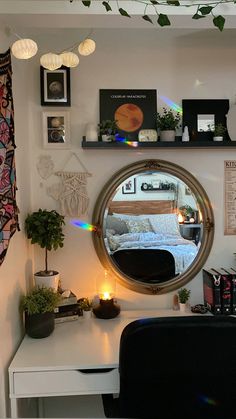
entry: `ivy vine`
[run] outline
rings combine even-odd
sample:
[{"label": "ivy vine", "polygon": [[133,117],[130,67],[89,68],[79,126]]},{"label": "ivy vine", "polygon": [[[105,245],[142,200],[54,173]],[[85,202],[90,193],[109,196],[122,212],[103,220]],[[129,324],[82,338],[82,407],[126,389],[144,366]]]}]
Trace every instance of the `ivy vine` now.
[{"label": "ivy vine", "polygon": [[[191,19],[197,20],[205,18],[211,15],[213,24],[216,27],[221,31],[223,31],[225,23],[225,17],[217,14],[217,6],[225,4],[232,4],[236,5],[236,0],[210,0],[206,3],[199,0],[199,3],[192,3],[191,0],[185,0],[184,3],[178,0],[130,0],[135,3],[139,3],[143,4],[144,8],[142,19],[150,23],[151,24],[158,23],[158,25],[162,27],[172,25],[167,14],[161,13],[161,7],[165,6],[178,7],[183,7],[194,8],[194,13]],[[121,2],[118,0],[115,1],[115,6],[120,14],[121,15],[128,18],[131,18],[131,15],[126,10],[121,7]],[[105,1],[99,0],[101,4],[104,8],[106,12],[112,11],[111,1],[109,0]],[[89,8],[94,0],[69,0],[71,4],[75,1],[80,1],[84,6]],[[150,13],[151,7],[157,16],[156,23],[153,17],[150,17]]]}]

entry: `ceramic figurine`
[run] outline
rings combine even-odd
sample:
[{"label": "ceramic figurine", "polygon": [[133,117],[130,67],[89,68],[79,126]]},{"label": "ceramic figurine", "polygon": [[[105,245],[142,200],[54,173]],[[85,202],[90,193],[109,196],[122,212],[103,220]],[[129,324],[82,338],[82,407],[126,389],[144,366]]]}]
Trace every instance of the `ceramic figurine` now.
[{"label": "ceramic figurine", "polygon": [[185,125],[182,137],[182,142],[186,142],[189,141],[189,133],[187,125],[186,127]]}]

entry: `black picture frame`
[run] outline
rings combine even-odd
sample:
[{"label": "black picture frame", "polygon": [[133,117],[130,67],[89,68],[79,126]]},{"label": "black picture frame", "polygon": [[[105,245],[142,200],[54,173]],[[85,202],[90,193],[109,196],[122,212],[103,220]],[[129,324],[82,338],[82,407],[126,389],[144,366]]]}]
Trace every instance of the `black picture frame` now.
[{"label": "black picture frame", "polygon": [[[183,121],[182,125],[184,131],[184,127],[188,126],[190,141],[213,141],[213,131],[204,131],[202,132],[198,131],[198,115],[214,115],[214,124],[222,124],[227,128],[226,121],[226,116],[228,112],[229,108],[229,99],[183,99],[182,102],[183,117]],[[224,136],[224,140],[230,141],[227,130]]]},{"label": "black picture frame", "polygon": [[100,89],[99,93],[100,107],[100,123],[105,120],[117,120],[118,129],[118,133],[123,137],[130,141],[137,141],[139,131],[143,129],[156,129],[157,109],[157,93],[155,89],[138,89],[134,90],[126,89]]},{"label": "black picture frame", "polygon": [[40,80],[41,102],[41,106],[60,106],[67,107],[71,106],[70,80],[70,68],[63,66],[56,70],[52,71],[48,70],[41,66],[40,67]]},{"label": "black picture frame", "polygon": [[122,187],[122,194],[135,194],[136,192],[136,180],[135,178],[131,179],[129,177]]}]

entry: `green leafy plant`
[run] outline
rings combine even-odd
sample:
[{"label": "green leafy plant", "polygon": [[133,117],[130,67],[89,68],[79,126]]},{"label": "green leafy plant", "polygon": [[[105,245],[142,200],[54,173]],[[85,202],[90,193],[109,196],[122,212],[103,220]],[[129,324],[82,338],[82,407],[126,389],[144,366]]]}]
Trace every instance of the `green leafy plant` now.
[{"label": "green leafy plant", "polygon": [[92,307],[92,302],[89,298],[85,297],[85,298],[80,299],[79,304],[79,308],[84,311],[90,311]]},{"label": "green leafy plant", "polygon": [[48,271],[48,251],[55,250],[59,248],[63,247],[64,235],[63,233],[64,217],[54,210],[51,211],[39,209],[38,211],[28,215],[25,221],[25,227],[27,238],[31,239],[31,244],[38,244],[40,247],[45,249],[45,270],[42,272],[47,274],[51,272]]},{"label": "green leafy plant", "polygon": [[[162,27],[172,25],[167,14],[161,12],[163,7],[166,11],[166,7],[177,8],[185,8],[183,7],[191,8],[191,6],[194,11],[191,19],[198,20],[203,19],[211,15],[212,19],[213,25],[222,32],[225,24],[225,18],[221,15],[217,15],[217,6],[220,6],[224,4],[231,5],[235,6],[235,0],[211,0],[195,2],[194,3],[190,0],[181,1],[177,0],[132,0],[133,3],[142,4],[144,8],[142,19],[150,23],[150,24],[154,24],[155,22],[153,17],[150,16],[154,15],[157,16],[157,21],[158,25]],[[120,15],[128,18],[132,18],[128,11],[120,7],[120,2],[116,1],[114,4]],[[104,7],[106,12],[111,12],[113,6],[109,0],[105,1],[100,0],[99,3]],[[89,8],[93,1],[79,0],[84,6]],[[69,0],[71,4],[77,0]],[[147,9],[150,12],[147,15]]]},{"label": "green leafy plant", "polygon": [[190,297],[191,291],[185,288],[183,288],[178,291],[179,302],[184,304],[188,301]]},{"label": "green leafy plant", "polygon": [[99,132],[100,135],[111,135],[111,136],[116,134],[118,129],[117,125],[117,121],[115,120],[104,120],[100,123],[98,124]]},{"label": "green leafy plant", "polygon": [[61,298],[59,293],[54,292],[53,288],[43,287],[35,287],[26,295],[22,297],[20,305],[23,311],[30,315],[35,314],[40,314],[49,312],[53,312]]},{"label": "green leafy plant", "polygon": [[180,207],[179,206],[179,211],[180,211],[182,215],[187,216],[191,216],[194,211],[194,209],[190,206],[186,204],[184,205]]},{"label": "green leafy plant", "polygon": [[161,131],[166,130],[174,130],[178,127],[181,117],[179,113],[177,112],[175,115],[174,113],[171,109],[167,110],[164,106],[163,108],[163,114],[157,113],[157,126]]},{"label": "green leafy plant", "polygon": [[220,136],[220,137],[224,136],[224,135],[227,130],[225,126],[222,124],[220,123],[215,125],[214,134],[215,137]]}]

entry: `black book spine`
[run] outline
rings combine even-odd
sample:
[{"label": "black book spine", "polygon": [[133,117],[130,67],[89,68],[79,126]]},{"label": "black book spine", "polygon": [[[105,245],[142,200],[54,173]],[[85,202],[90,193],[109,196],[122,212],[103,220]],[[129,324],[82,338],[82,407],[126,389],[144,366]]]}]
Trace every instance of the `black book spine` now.
[{"label": "black book spine", "polygon": [[215,274],[206,270],[203,270],[203,281],[204,299],[204,303],[207,307],[213,314],[217,315],[221,314],[221,291],[220,280],[220,276],[221,275]]},{"label": "black book spine", "polygon": [[221,274],[221,298],[222,314],[226,315],[231,314],[231,282],[230,275],[228,274]]}]

